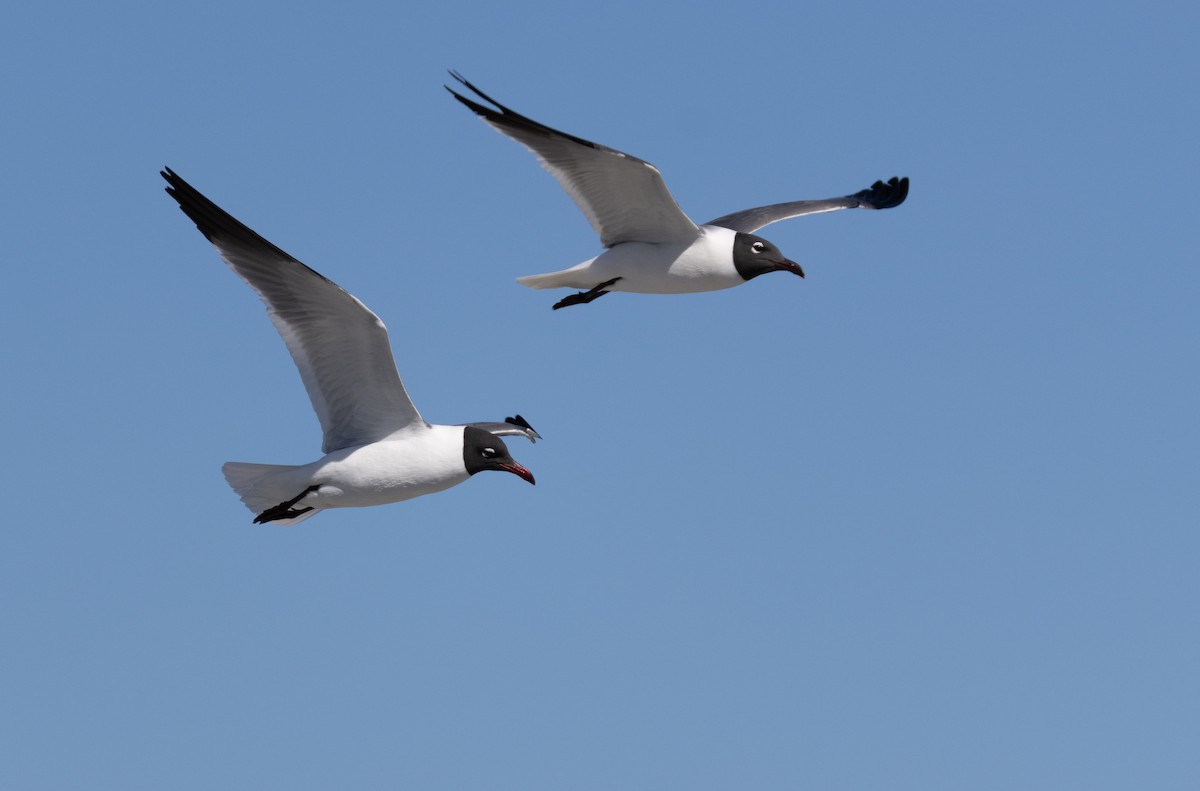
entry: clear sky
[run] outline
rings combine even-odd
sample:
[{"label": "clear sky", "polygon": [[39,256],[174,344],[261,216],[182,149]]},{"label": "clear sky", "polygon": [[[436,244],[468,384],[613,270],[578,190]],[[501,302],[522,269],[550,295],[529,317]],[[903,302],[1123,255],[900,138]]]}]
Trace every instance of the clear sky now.
[{"label": "clear sky", "polygon": [[[1197,583],[1200,464],[1200,296],[1194,203],[1200,133],[1195,3],[590,3],[25,3],[9,9],[0,33],[0,188],[6,268],[2,402],[7,445],[0,552],[0,787],[8,789],[1195,789],[1200,781],[1200,618]],[[447,424],[524,414],[546,441],[508,443],[539,484],[487,473],[443,494],[379,508],[331,511],[294,528],[258,527],[219,474],[224,460],[303,464],[319,456],[320,432],[293,365],[260,305],[161,189],[167,165],[251,227],[358,296],[388,324],[401,375],[425,418]],[[513,278],[570,266],[600,250],[588,223],[532,156],[473,117],[441,88],[451,67],[522,113],[657,164],[679,203],[697,222],[761,203],[844,195],[896,174],[913,179],[909,201],[897,210],[803,217],[763,231],[809,276],[768,275],[735,290],[674,298],[615,294],[588,306],[551,312],[561,293],[524,290]]]}]

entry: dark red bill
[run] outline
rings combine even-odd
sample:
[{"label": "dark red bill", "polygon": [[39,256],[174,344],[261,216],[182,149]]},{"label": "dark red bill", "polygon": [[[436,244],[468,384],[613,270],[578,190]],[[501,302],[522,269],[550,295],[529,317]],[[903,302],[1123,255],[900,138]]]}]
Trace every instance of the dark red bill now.
[{"label": "dark red bill", "polygon": [[788,259],[784,259],[783,261],[776,261],[772,262],[777,270],[784,271],[788,271],[804,279],[805,274],[800,265]]},{"label": "dark red bill", "polygon": [[503,464],[499,465],[501,469],[519,476],[534,486],[536,483],[533,474],[527,469],[518,463],[514,462],[510,464]]}]

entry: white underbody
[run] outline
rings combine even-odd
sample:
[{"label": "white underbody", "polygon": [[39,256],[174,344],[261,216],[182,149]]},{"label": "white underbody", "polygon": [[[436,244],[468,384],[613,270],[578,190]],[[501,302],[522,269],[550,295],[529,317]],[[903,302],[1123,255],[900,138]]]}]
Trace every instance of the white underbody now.
[{"label": "white underbody", "polygon": [[562,288],[589,289],[615,278],[621,278],[604,290],[637,293],[672,294],[692,293],[729,288],[746,282],[733,265],[734,231],[716,226],[701,226],[699,235],[691,243],[659,244],[632,242],[617,244],[601,255],[560,272],[518,278],[518,282],[533,289]]},{"label": "white underbody", "polygon": [[250,465],[232,462],[224,466],[226,477],[250,510],[259,513],[292,499],[311,486],[319,487],[291,507],[295,509],[314,508],[305,517],[315,514],[318,509],[371,506],[401,501],[444,490],[463,482],[470,477],[463,458],[463,426],[420,425],[395,437],[360,446],[336,450],[309,464],[297,466]]}]

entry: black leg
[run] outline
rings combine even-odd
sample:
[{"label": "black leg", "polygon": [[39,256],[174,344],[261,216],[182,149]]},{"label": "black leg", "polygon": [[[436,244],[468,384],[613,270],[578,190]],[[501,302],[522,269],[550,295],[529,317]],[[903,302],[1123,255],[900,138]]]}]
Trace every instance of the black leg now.
[{"label": "black leg", "polygon": [[297,509],[291,507],[309,494],[319,489],[319,485],[312,485],[290,500],[283,502],[264,511],[253,520],[253,524],[263,524],[270,521],[292,518],[311,511],[312,507]]},{"label": "black leg", "polygon": [[564,298],[553,305],[552,309],[556,310],[565,307],[580,304],[586,304],[610,292],[604,290],[622,278],[617,277],[600,284],[587,291],[574,294]]}]

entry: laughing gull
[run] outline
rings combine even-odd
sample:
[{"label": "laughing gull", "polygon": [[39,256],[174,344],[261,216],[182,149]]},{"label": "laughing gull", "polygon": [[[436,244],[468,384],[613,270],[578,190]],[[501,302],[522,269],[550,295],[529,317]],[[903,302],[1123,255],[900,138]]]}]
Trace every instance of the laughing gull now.
[{"label": "laughing gull", "polygon": [[384,324],[362,302],[233,218],[168,168],[161,174],[170,185],[166,190],[231,267],[259,296],[293,357],[324,433],[323,457],[309,464],[294,466],[228,462],[221,468],[229,484],[256,516],[253,523],[295,524],[328,508],[369,506],[400,501],[450,488],[484,469],[510,472],[534,484],[534,476],[511,457],[499,434],[524,436],[533,441],[540,437],[520,415],[495,423],[432,425],[423,420],[410,399],[397,372]]},{"label": "laughing gull", "polygon": [[800,265],[784,257],[772,243],[753,234],[758,229],[783,219],[850,208],[885,209],[900,205],[908,194],[909,178],[891,178],[849,196],[819,200],[805,200],[769,205],[732,213],[698,226],[681,211],[654,166],[636,157],[551,128],[511,110],[478,89],[453,70],[449,73],[472,93],[499,109],[491,109],[446,87],[452,95],[497,130],[527,147],[568,193],[596,231],[607,252],[562,271],[518,278],[519,283],[534,289],[563,288],[585,289],[556,302],[554,309],[590,302],[611,291],[669,294],[690,293],[730,288],[767,272],[786,271],[804,278]]}]

